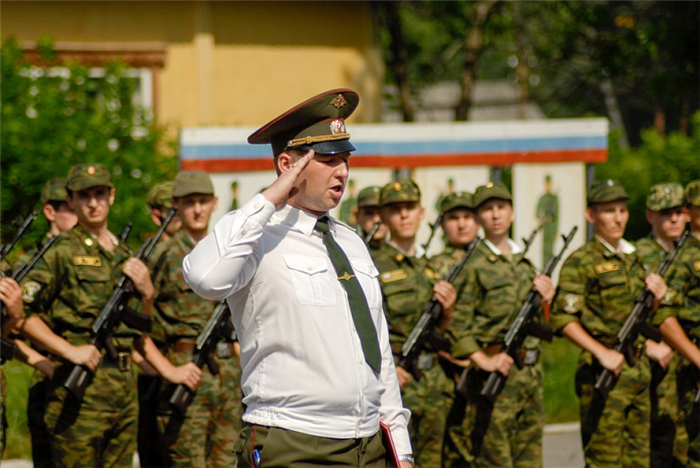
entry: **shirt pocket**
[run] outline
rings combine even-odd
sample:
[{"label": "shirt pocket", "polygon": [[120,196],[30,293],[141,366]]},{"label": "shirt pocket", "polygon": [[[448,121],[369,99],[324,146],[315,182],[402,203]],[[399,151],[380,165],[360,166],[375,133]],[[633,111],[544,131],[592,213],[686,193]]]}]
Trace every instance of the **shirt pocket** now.
[{"label": "shirt pocket", "polygon": [[479,283],[481,288],[480,307],[484,313],[488,315],[491,320],[502,320],[506,317],[509,317],[512,311],[520,305],[516,296],[515,285],[515,279],[504,271],[487,271],[479,273]]},{"label": "shirt pocket", "polygon": [[106,300],[111,295],[113,288],[113,282],[110,269],[97,267],[85,266],[77,266],[75,272],[78,284],[77,290],[74,290],[75,294],[73,300],[78,311],[96,310],[102,307]]},{"label": "shirt pocket", "polygon": [[350,261],[354,271],[360,283],[370,308],[376,310],[381,310],[382,306],[382,297],[378,279],[379,272],[373,263],[367,260],[356,258],[351,258]]},{"label": "shirt pocket", "polygon": [[598,279],[602,304],[604,310],[613,310],[621,308],[625,310],[631,310],[632,305],[631,298],[628,289],[626,276],[620,272],[607,272],[600,275]]},{"label": "shirt pocket", "polygon": [[295,292],[297,299],[301,304],[310,306],[325,307],[334,305],[336,301],[336,290],[331,280],[337,281],[335,274],[330,274],[329,269],[329,263],[327,259],[296,255],[284,255],[285,264],[289,270]]}]

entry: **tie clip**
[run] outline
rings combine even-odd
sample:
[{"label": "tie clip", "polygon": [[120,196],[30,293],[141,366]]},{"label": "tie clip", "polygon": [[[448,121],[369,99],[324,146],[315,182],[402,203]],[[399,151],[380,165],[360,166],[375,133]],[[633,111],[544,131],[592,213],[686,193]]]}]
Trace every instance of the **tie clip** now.
[{"label": "tie clip", "polygon": [[345,272],[342,276],[338,277],[338,280],[348,280],[355,277],[355,275],[351,275],[347,272]]}]

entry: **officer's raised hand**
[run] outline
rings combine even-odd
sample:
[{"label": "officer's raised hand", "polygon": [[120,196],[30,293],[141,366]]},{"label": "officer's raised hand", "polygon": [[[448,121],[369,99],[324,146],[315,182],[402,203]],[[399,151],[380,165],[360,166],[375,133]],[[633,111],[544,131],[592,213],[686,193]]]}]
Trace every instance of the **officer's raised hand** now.
[{"label": "officer's raised hand", "polygon": [[278,157],[278,169],[280,173],[278,177],[262,194],[266,199],[275,205],[275,209],[279,210],[285,207],[289,198],[295,195],[298,190],[295,184],[299,176],[313,158],[315,154],[314,150],[310,150],[300,158],[295,160],[293,156],[286,152],[282,152]]}]

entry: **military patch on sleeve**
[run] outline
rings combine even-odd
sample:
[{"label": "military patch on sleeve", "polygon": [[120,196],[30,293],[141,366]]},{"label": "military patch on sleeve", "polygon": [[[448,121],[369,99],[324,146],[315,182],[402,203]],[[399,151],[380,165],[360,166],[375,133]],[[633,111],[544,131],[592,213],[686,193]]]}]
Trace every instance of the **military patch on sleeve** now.
[{"label": "military patch on sleeve", "polygon": [[380,275],[381,283],[387,283],[402,280],[407,278],[408,276],[405,270],[401,269],[397,269],[399,270],[394,270],[385,272]]},{"label": "military patch on sleeve", "polygon": [[595,274],[599,275],[610,272],[617,271],[620,269],[620,264],[615,262],[607,262],[594,266]]},{"label": "military patch on sleeve", "polygon": [[698,261],[693,263],[693,269],[696,271],[700,271],[700,261]]},{"label": "military patch on sleeve", "polygon": [[22,298],[25,303],[33,303],[41,289],[42,288],[40,284],[34,281],[27,281],[23,286],[22,291],[23,295]]},{"label": "military patch on sleeve", "polygon": [[73,256],[73,264],[79,266],[84,266],[101,267],[102,265],[101,260],[99,256]]},{"label": "military patch on sleeve", "polygon": [[432,269],[430,268],[425,268],[424,273],[425,276],[429,279],[434,280],[438,280],[438,281],[442,279],[439,274]]},{"label": "military patch on sleeve", "polygon": [[677,296],[677,291],[672,288],[669,287],[666,293],[661,300],[661,304],[664,305],[672,305],[674,302]]},{"label": "military patch on sleeve", "polygon": [[581,309],[582,297],[578,295],[569,293],[563,296],[562,300],[563,302],[563,310],[568,313],[572,314],[577,312]]}]

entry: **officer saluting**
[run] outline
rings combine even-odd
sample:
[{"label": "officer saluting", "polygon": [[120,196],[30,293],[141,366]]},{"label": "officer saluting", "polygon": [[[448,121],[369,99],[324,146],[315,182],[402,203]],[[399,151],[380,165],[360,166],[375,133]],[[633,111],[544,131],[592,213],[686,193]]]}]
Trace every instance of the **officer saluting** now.
[{"label": "officer saluting", "polygon": [[252,134],[248,140],[251,144],[271,144],[278,177],[272,185],[235,211],[227,214],[184,260],[185,279],[197,294],[212,300],[228,299],[241,347],[243,402],[246,408],[243,419],[246,424],[234,448],[239,467],[266,466],[383,466],[385,453],[379,432],[380,419],[390,427],[403,465],[410,466],[411,448],[406,427],[410,413],[402,407],[376,271],[362,239],[348,226],[328,216],[327,212],[338,205],[348,182],[350,152],[355,150],[344,124],[359,102],[358,94],[348,89],[336,89],[317,95],[287,111]]}]

